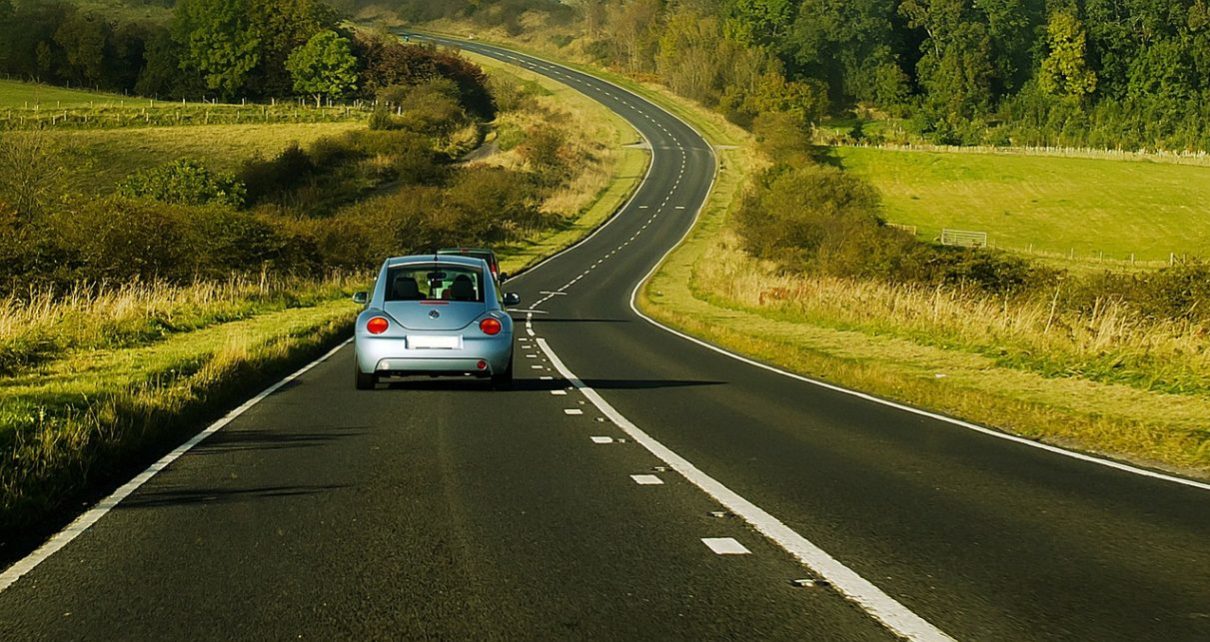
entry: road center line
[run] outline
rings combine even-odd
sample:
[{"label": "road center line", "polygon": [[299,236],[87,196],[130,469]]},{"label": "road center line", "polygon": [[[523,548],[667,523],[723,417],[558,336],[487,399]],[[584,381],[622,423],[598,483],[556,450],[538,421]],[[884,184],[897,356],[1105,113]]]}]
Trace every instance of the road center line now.
[{"label": "road center line", "polygon": [[907,608],[773,516],[706,474],[688,461],[648,435],[616,410],[592,388],[588,386],[566,367],[542,337],[536,341],[559,373],[630,437],[683,476],[687,480],[705,492],[812,570],[833,584],[842,595],[858,605],[893,632],[910,640],[952,640],[949,636]]}]

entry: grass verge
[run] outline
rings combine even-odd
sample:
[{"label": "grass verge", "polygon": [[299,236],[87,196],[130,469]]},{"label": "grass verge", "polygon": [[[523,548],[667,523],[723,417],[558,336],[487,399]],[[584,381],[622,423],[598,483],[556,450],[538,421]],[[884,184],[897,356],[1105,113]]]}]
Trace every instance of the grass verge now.
[{"label": "grass verge", "polygon": [[75,498],[162,454],[204,422],[349,335],[355,306],[344,297],[301,308],[291,308],[167,337],[161,341],[139,347],[81,351],[0,382],[0,454],[0,524],[0,541],[20,544],[33,533],[40,533],[63,512],[67,499]]}]

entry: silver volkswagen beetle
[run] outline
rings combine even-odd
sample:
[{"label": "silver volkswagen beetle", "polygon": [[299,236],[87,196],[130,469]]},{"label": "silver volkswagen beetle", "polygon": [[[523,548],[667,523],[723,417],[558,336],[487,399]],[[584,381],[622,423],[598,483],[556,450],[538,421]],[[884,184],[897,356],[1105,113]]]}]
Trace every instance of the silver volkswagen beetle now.
[{"label": "silver volkswagen beetle", "polygon": [[487,378],[498,388],[511,385],[513,374],[513,322],[504,307],[519,304],[519,295],[502,293],[486,262],[479,258],[450,255],[420,255],[391,258],[384,262],[372,292],[356,294],[354,300],[367,306],[357,317],[355,333],[356,388],[372,389],[380,377],[419,375],[470,375]]}]

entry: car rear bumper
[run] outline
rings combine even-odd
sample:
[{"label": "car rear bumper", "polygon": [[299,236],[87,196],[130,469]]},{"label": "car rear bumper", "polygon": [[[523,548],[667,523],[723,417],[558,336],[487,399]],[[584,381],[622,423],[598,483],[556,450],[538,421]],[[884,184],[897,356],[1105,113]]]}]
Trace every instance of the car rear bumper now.
[{"label": "car rear bumper", "polygon": [[[391,376],[402,376],[419,374],[440,375],[474,374],[485,376],[502,373],[508,368],[512,350],[511,336],[465,341],[462,350],[408,350],[403,340],[358,337],[356,344],[357,365],[360,372]],[[479,361],[485,362],[486,368],[479,368]]]}]

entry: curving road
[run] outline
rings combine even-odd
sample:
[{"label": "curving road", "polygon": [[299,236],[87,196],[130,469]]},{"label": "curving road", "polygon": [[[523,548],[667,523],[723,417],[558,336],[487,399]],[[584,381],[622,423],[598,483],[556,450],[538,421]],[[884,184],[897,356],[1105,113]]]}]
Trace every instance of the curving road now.
[{"label": "curving road", "polygon": [[650,174],[620,214],[587,241],[510,282],[531,308],[519,348],[517,390],[496,394],[470,381],[417,381],[360,393],[353,391],[348,345],[276,390],[149,479],[51,555],[39,555],[0,579],[0,639],[660,638],[933,639],[1210,640],[1210,489],[1145,476],[1015,443],[749,365],[665,331],[634,313],[631,292],[689,226],[712,181],[715,160],[707,144],[688,126],[628,92],[575,71],[479,43],[459,45],[552,76],[599,100],[634,124],[653,148]]}]

